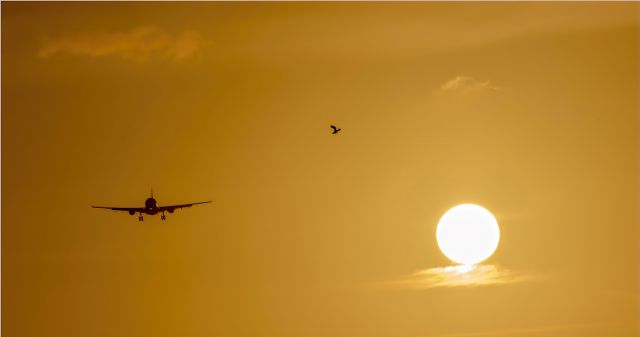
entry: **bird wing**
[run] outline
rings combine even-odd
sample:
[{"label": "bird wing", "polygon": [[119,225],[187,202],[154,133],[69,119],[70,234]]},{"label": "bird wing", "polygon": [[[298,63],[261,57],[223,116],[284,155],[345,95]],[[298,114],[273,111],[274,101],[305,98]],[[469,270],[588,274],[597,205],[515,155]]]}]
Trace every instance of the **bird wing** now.
[{"label": "bird wing", "polygon": [[330,125],[330,126],[333,130],[337,130],[337,127],[334,125]]},{"label": "bird wing", "polygon": [[162,206],[158,207],[158,211],[162,212],[163,211],[167,211],[171,212],[177,209],[189,207],[200,204],[210,203],[213,201],[203,201],[205,202],[200,202],[184,204],[167,206]]}]

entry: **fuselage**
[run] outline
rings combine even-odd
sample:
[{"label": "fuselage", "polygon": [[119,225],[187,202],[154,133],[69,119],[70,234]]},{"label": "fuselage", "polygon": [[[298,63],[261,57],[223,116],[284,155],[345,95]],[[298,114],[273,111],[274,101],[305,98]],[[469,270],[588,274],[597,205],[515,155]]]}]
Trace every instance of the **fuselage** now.
[{"label": "fuselage", "polygon": [[158,208],[157,201],[152,197],[145,200],[145,213],[152,215],[157,214],[158,212]]}]

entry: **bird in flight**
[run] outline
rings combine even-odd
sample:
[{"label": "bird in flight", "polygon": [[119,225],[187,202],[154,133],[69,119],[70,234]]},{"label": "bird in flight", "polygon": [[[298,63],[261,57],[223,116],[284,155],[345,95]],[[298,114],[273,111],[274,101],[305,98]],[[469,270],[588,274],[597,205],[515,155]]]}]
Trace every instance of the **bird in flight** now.
[{"label": "bird in flight", "polygon": [[200,204],[208,203],[212,202],[210,201],[198,202],[194,203],[183,204],[167,206],[159,206],[153,196],[153,191],[151,191],[151,197],[145,200],[145,207],[120,207],[98,206],[91,206],[94,208],[100,208],[113,210],[120,211],[127,211],[130,215],[134,215],[135,213],[139,213],[138,221],[143,221],[143,214],[153,215],[161,213],[161,219],[166,220],[165,212],[173,213],[177,209],[189,207]]},{"label": "bird in flight", "polygon": [[339,132],[340,130],[341,132],[341,129],[336,127],[335,125],[330,125],[330,126],[333,130],[332,134],[335,134]]}]

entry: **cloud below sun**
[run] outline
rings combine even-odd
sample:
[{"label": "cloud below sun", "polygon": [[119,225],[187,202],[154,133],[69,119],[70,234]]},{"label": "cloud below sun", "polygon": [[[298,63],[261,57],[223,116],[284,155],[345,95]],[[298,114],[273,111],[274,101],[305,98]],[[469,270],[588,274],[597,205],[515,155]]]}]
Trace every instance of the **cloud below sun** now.
[{"label": "cloud below sun", "polygon": [[479,81],[472,77],[459,75],[441,84],[440,89],[440,93],[455,92],[470,92],[484,90],[500,90],[500,88],[492,84],[490,80],[483,81]]},{"label": "cloud below sun", "polygon": [[460,265],[432,268],[421,270],[397,280],[385,283],[388,287],[418,290],[441,287],[471,287],[522,282],[530,279],[530,276],[499,267],[495,265]]},{"label": "cloud below sun", "polygon": [[138,26],[128,31],[122,32],[113,32],[73,35],[46,39],[38,51],[38,56],[47,59],[62,54],[90,57],[100,57],[115,56],[127,60],[138,62],[145,62],[151,57],[157,57],[177,61],[184,61],[197,58],[205,46],[209,44],[197,31],[185,30],[176,34],[171,34],[155,26]]}]

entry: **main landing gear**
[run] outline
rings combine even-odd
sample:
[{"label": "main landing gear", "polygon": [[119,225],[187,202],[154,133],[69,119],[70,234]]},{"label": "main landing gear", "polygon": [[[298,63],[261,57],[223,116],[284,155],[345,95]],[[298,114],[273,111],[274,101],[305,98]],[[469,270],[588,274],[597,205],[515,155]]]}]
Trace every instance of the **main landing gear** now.
[{"label": "main landing gear", "polygon": [[165,216],[164,212],[162,212],[161,219],[161,220],[165,221],[163,220],[166,220],[166,216]]},{"label": "main landing gear", "polygon": [[139,221],[143,221],[143,217],[141,212],[138,219]]}]

